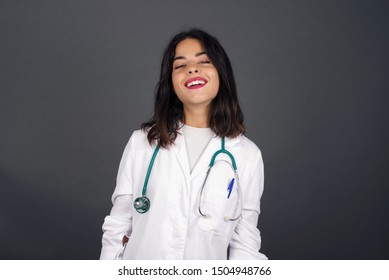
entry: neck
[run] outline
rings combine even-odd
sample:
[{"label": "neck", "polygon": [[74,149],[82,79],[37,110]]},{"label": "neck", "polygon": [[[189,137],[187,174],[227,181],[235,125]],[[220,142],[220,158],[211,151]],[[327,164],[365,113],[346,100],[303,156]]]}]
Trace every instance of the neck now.
[{"label": "neck", "polygon": [[205,128],[209,127],[209,108],[201,107],[196,108],[190,107],[191,108],[185,107],[184,106],[185,123],[186,125],[199,128]]}]

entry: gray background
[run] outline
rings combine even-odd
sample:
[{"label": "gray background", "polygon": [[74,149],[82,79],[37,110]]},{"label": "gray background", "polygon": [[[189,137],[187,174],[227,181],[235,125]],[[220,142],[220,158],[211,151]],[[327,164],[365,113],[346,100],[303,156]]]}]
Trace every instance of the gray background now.
[{"label": "gray background", "polygon": [[0,259],[95,259],[99,257],[102,221],[111,208],[110,197],[113,191],[120,157],[131,132],[151,116],[154,90],[157,81],[162,50],[173,34],[189,26],[204,28],[220,40],[232,60],[249,137],[262,149],[265,165],[265,188],[259,225],[262,232],[263,252],[273,259],[389,259],[388,198],[388,27],[388,8],[387,1],[164,1],[0,1]]}]

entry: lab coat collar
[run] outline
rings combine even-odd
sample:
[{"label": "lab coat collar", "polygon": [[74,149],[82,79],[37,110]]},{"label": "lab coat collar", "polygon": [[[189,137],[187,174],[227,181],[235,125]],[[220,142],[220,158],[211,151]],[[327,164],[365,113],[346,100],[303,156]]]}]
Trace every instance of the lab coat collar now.
[{"label": "lab coat collar", "polygon": [[[221,149],[221,137],[214,135],[205,149],[192,171],[190,172],[189,160],[185,141],[183,133],[182,125],[178,132],[177,137],[172,147],[181,166],[183,172],[188,183],[190,184],[190,180],[196,177],[200,173],[206,171],[208,167],[212,157],[215,152]],[[225,147],[228,151],[232,147],[239,143],[241,137],[237,137],[235,138],[225,138]]]},{"label": "lab coat collar", "polygon": [[189,182],[190,184],[190,172],[189,161],[186,146],[184,137],[182,129],[182,125],[181,127],[178,131],[177,136],[171,148],[174,151],[178,161],[185,176],[188,185]]}]

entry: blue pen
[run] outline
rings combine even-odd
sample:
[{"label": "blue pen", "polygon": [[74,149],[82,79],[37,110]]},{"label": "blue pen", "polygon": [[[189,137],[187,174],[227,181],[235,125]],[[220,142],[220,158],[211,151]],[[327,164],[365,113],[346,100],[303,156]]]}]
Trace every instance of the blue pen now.
[{"label": "blue pen", "polygon": [[232,191],[235,179],[236,178],[233,178],[230,183],[228,187],[228,194],[227,198],[229,199],[230,195]]}]

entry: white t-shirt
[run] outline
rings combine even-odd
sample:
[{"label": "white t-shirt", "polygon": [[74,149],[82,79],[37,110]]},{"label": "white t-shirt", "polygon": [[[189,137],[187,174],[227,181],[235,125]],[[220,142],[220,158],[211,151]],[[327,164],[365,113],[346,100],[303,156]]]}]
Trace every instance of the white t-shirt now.
[{"label": "white t-shirt", "polygon": [[201,156],[206,147],[214,135],[213,131],[209,128],[200,128],[192,127],[184,124],[183,128],[183,132],[189,160],[190,170],[192,171],[197,162]]}]

